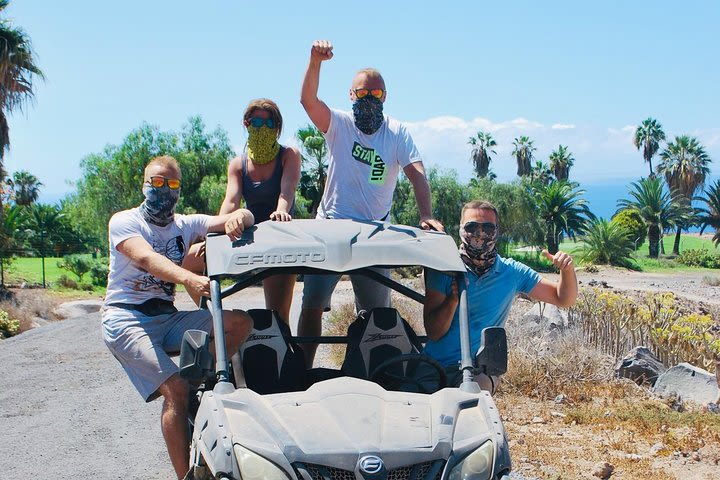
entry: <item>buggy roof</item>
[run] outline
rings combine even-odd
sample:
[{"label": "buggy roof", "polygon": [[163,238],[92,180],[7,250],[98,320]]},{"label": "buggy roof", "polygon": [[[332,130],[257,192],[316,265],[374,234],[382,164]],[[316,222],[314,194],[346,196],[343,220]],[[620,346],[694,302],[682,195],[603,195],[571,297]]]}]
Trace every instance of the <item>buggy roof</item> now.
[{"label": "buggy roof", "polygon": [[345,272],[373,266],[397,267],[417,265],[445,272],[464,272],[465,268],[452,237],[442,233],[422,230],[418,228],[377,221],[335,220],[314,219],[285,222],[264,221],[246,230],[240,239],[233,242],[227,235],[208,236],[207,240],[206,253],[208,276],[233,276],[271,268],[295,268],[306,267],[335,272]]}]

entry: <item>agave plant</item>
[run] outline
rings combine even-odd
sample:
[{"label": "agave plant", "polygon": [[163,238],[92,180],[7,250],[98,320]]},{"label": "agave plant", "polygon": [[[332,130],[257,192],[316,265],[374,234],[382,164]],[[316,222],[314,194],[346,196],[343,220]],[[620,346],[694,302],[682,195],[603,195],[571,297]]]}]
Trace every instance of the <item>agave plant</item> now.
[{"label": "agave plant", "polygon": [[590,212],[587,202],[582,196],[585,192],[577,188],[577,184],[561,181],[557,181],[547,185],[535,184],[533,188],[540,218],[544,221],[546,242],[549,253],[553,254],[557,252],[559,243],[564,235],[574,239],[576,235],[584,232],[588,223],[595,216]]},{"label": "agave plant", "polygon": [[631,258],[634,248],[634,243],[628,230],[619,223],[600,218],[591,221],[587,229],[583,238],[584,246],[581,257],[583,261],[598,264],[607,264],[629,268],[633,266]]}]

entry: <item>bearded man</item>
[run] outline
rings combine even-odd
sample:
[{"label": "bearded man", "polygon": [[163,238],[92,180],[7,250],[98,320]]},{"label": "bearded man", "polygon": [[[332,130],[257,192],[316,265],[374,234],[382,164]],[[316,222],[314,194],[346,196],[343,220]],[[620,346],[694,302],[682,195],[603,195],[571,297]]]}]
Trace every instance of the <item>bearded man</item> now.
[{"label": "bearded man", "polygon": [[[561,273],[558,282],[543,278],[531,268],[515,260],[501,257],[496,250],[499,230],[497,209],[487,201],[473,201],[464,205],[461,215],[459,253],[466,267],[465,278],[465,287],[467,291],[468,317],[470,327],[471,351],[476,352],[480,345],[482,328],[503,325],[517,294],[524,294],[535,300],[553,304],[562,307],[568,307],[575,304],[578,288],[572,257],[566,253],[559,251],[553,256],[546,251],[542,252]],[[423,353],[435,359],[447,369],[449,384],[459,385],[463,378],[459,366],[461,358],[458,305],[459,301],[457,284],[453,277],[428,269],[426,280],[426,297],[424,307],[424,325],[429,339]],[[479,373],[475,378],[483,390],[494,392],[499,381],[498,377],[490,377]]]}]

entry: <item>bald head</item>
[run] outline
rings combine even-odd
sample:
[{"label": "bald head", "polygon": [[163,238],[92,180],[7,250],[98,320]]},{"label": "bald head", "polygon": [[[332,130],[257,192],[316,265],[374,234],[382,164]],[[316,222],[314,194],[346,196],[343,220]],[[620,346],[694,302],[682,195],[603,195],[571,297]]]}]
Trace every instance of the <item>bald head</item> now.
[{"label": "bald head", "polygon": [[384,92],[383,96],[381,100],[384,102],[386,98],[386,89],[384,79],[378,70],[373,68],[365,68],[357,72],[353,79],[350,94],[351,101],[356,101],[355,90],[364,88],[367,89],[382,89]]}]

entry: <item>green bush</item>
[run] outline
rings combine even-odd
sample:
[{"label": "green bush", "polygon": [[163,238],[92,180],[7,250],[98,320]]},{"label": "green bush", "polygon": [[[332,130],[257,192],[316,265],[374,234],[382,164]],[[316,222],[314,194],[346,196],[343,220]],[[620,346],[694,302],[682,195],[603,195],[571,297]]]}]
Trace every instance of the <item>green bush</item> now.
[{"label": "green bush", "polygon": [[70,271],[77,276],[81,283],[83,280],[83,276],[91,270],[93,263],[92,259],[89,255],[74,254],[66,256],[57,264],[59,268]]},{"label": "green bush", "polygon": [[65,288],[76,289],[78,288],[78,283],[74,280],[68,277],[68,276],[64,274],[59,277],[58,278],[57,283],[61,286]]},{"label": "green bush", "polygon": [[603,219],[595,219],[590,224],[585,234],[584,239],[585,244],[582,257],[582,261],[597,264],[607,264],[629,268],[633,266],[631,259],[633,249],[633,245],[628,232],[621,224]]},{"label": "green bush", "polygon": [[716,269],[720,269],[720,255],[704,249],[689,249],[681,252],[677,259],[677,261],[685,265],[690,266]]},{"label": "green bush", "polygon": [[106,286],[108,277],[109,269],[106,259],[98,259],[93,262],[91,266],[90,273],[92,281],[92,285],[99,286]]},{"label": "green bush", "polygon": [[630,239],[633,243],[636,249],[643,244],[647,236],[647,227],[638,211],[634,209],[624,209],[612,217],[612,222],[620,226],[626,230]]},{"label": "green bush", "polygon": [[20,321],[10,318],[9,313],[3,310],[0,310],[0,339],[6,338],[14,335],[18,333],[20,328]]}]

